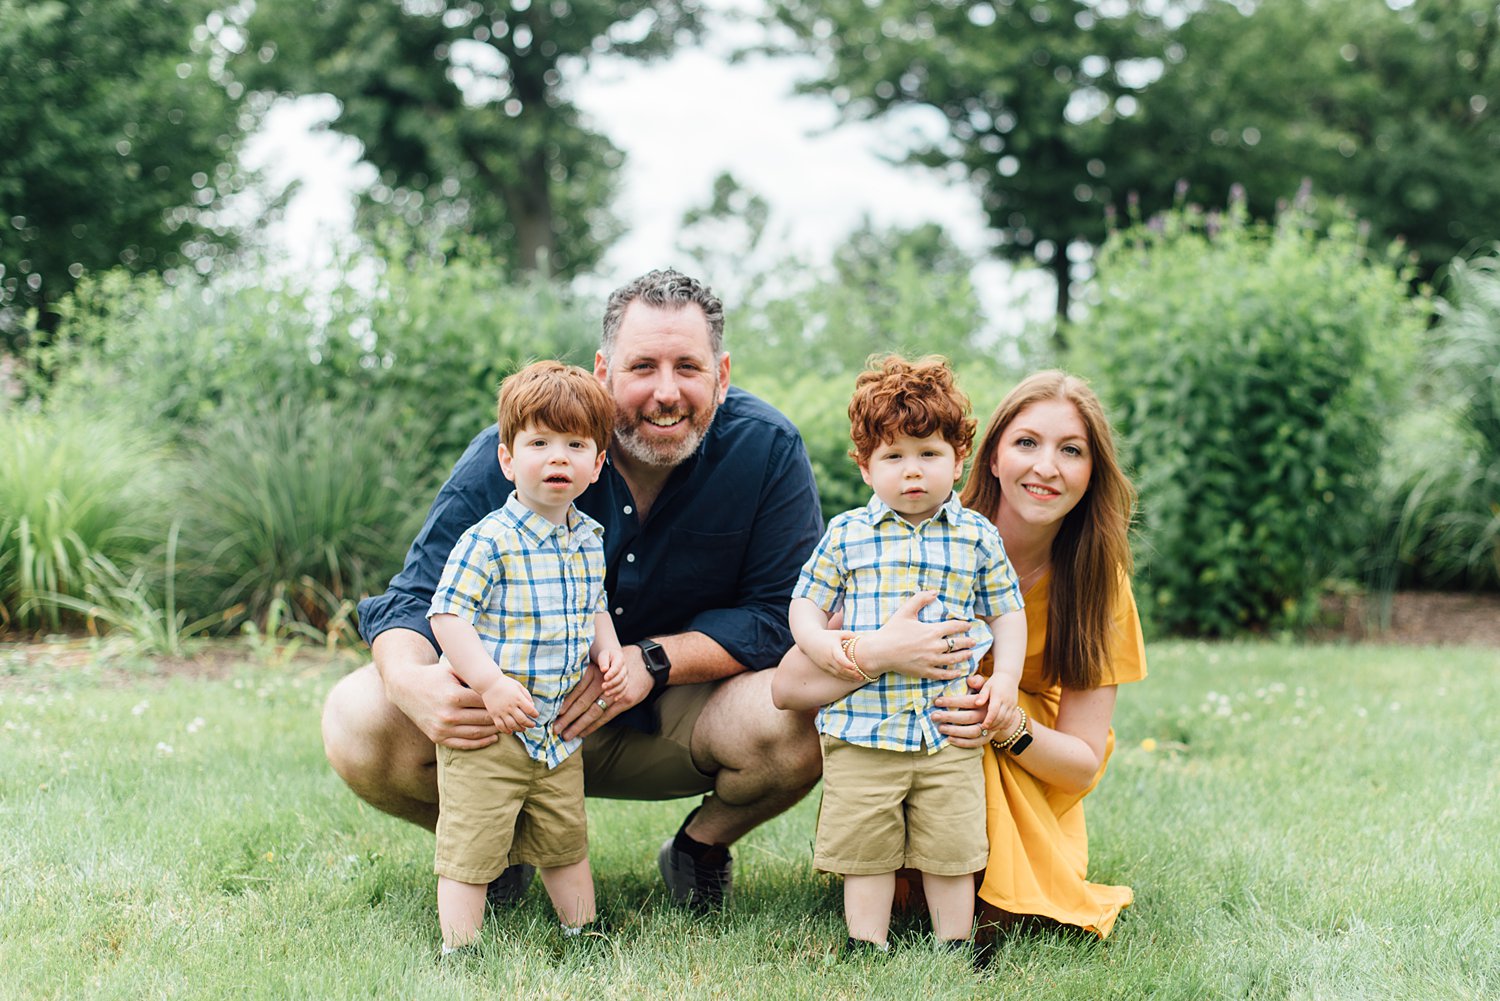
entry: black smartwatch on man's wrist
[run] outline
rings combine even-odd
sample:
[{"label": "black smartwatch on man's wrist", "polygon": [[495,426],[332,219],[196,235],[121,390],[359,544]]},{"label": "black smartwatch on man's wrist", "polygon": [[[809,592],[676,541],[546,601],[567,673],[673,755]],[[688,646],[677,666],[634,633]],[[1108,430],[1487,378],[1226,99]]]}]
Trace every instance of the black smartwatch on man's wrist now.
[{"label": "black smartwatch on man's wrist", "polygon": [[658,642],[650,639],[644,639],[635,644],[641,650],[644,663],[652,682],[651,696],[659,694],[668,684],[671,665],[667,652]]}]

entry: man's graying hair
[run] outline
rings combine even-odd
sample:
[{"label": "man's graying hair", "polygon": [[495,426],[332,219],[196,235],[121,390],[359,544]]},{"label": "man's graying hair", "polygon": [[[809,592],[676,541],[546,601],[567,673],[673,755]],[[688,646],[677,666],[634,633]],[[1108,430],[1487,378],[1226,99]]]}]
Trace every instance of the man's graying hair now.
[{"label": "man's graying hair", "polygon": [[722,356],[724,316],[722,302],[706,284],[673,269],[652,270],[614,291],[609,298],[605,309],[600,350],[607,364],[611,365],[617,337],[627,307],[636,299],[650,306],[678,309],[693,303],[701,308],[707,320],[711,350],[716,360]]}]

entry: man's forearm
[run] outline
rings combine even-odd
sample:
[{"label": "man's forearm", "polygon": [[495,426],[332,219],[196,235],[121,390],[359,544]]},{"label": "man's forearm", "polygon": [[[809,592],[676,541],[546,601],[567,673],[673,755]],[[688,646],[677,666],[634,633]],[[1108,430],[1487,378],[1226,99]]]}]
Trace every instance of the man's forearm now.
[{"label": "man's forearm", "polygon": [[394,628],[380,633],[371,643],[372,659],[383,680],[388,680],[388,669],[414,665],[435,665],[440,655],[423,634],[410,629]]},{"label": "man's forearm", "polygon": [[672,665],[669,678],[669,685],[692,684],[713,681],[745,672],[747,668],[727,652],[719,643],[699,631],[671,635],[650,637],[664,648]]}]

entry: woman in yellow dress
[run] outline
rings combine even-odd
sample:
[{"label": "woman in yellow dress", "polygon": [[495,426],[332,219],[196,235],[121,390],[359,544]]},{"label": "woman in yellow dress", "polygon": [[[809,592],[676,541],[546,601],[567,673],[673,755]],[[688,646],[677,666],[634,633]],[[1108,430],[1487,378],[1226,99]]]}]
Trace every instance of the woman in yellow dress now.
[{"label": "woman in yellow dress", "polygon": [[[1028,629],[1028,647],[1017,712],[999,721],[993,733],[981,730],[973,696],[948,700],[939,729],[960,746],[988,745],[984,757],[990,852],[986,870],[977,877],[981,926],[1003,926],[1020,916],[1035,916],[1107,936],[1119,912],[1133,900],[1131,888],[1087,882],[1088,841],[1082,801],[1100,781],[1113,748],[1112,718],[1118,685],[1145,677],[1146,669],[1140,622],[1129,582],[1128,532],[1136,493],[1118,465],[1111,430],[1098,399],[1081,379],[1048,370],[1026,378],[1006,396],[988,423],[961,501],[996,524],[1023,589]],[[860,638],[859,666],[866,675],[892,670],[929,677],[951,677],[971,645],[965,622],[923,623],[915,614],[932,596],[917,595],[879,631]],[[773,687],[779,707],[811,709],[856,688],[865,679],[827,675],[793,650],[779,668]]]}]

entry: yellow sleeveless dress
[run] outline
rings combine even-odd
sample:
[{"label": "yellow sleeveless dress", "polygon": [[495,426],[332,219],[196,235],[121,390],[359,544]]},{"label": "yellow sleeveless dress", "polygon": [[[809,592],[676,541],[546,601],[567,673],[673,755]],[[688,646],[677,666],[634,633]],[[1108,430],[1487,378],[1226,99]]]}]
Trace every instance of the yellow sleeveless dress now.
[{"label": "yellow sleeveless dress", "polygon": [[[1132,888],[1087,882],[1088,840],[1082,801],[1102,778],[1115,743],[1112,728],[1107,738],[1104,761],[1089,788],[1079,793],[1064,793],[1047,786],[1020,767],[1018,760],[986,746],[983,759],[990,853],[979,896],[988,903],[1012,913],[1042,916],[1107,937],[1121,909],[1133,902]],[[1042,654],[1046,639],[1050,571],[1024,595],[1029,644],[1020,686],[1019,703],[1033,719],[1049,727],[1056,723],[1061,689],[1043,681]],[[1116,630],[1101,684],[1114,685],[1140,680],[1146,676],[1143,636],[1134,597],[1127,583],[1114,617]]]}]

